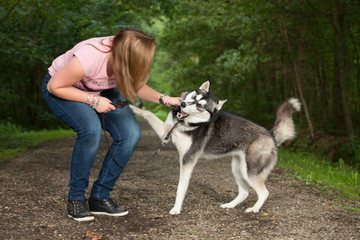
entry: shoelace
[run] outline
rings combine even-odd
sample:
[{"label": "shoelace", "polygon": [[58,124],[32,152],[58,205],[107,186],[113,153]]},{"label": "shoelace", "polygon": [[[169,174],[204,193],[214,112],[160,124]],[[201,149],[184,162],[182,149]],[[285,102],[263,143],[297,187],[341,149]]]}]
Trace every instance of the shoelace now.
[{"label": "shoelace", "polygon": [[106,203],[107,205],[113,209],[117,209],[118,207],[118,206],[111,198],[107,200]]},{"label": "shoelace", "polygon": [[74,210],[75,213],[86,213],[90,212],[88,207],[86,203],[88,201],[84,200],[75,200],[77,201],[73,201],[75,209]]}]

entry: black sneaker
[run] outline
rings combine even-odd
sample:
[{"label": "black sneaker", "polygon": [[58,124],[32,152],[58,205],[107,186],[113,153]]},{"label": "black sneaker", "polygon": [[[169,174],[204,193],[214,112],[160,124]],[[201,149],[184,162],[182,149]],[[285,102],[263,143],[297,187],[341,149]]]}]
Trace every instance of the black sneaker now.
[{"label": "black sneaker", "polygon": [[119,208],[117,204],[113,202],[114,201],[110,198],[111,199],[98,199],[90,197],[89,200],[89,206],[91,213],[95,214],[96,215],[100,215],[119,216],[123,216],[128,214],[128,210],[124,209]]},{"label": "black sneaker", "polygon": [[69,217],[77,221],[90,221],[94,220],[94,216],[90,211],[86,199],[82,200],[70,200],[69,198],[67,206],[68,214]]}]

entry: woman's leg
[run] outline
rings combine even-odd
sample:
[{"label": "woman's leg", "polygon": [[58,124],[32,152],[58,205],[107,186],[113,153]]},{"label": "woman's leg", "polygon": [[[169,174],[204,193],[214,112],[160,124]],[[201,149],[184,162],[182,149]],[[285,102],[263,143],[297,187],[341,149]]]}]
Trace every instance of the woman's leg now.
[{"label": "woman's leg", "polygon": [[85,194],[85,190],[88,188],[90,171],[92,167],[97,154],[101,139],[101,125],[97,113],[91,107],[84,103],[64,100],[57,97],[48,92],[46,86],[51,76],[47,75],[44,80],[42,91],[46,102],[55,115],[59,117],[63,121],[77,133],[77,138],[74,147],[71,162],[70,182],[69,183],[70,190],[68,196],[69,200],[81,200],[86,199]]},{"label": "woman's leg", "polygon": [[[103,114],[99,114],[100,121],[104,123],[104,128],[110,133],[112,138],[114,141],[110,147],[113,154],[117,161],[123,166],[125,166],[132,155],[135,148],[140,138],[141,131],[136,119],[131,109],[127,106],[121,109],[117,108],[116,110]],[[122,167],[117,164],[113,159],[112,154],[108,151],[99,174],[98,178],[95,182],[92,189],[91,197],[99,199],[110,199],[110,193],[113,188],[122,171]],[[118,99],[124,101],[125,99],[119,94],[118,90],[109,90],[102,93],[102,95],[114,102]]]}]

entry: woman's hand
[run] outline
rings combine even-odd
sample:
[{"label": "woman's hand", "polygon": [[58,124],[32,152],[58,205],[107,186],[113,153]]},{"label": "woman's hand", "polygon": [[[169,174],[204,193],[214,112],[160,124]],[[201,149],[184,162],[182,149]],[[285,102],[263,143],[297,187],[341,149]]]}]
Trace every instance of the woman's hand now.
[{"label": "woman's hand", "polygon": [[173,97],[167,96],[167,100],[166,105],[167,107],[176,106],[180,106],[181,98],[179,97]]},{"label": "woman's hand", "polygon": [[110,111],[115,110],[116,108],[108,98],[104,97],[100,97],[99,102],[96,108],[94,109],[99,113],[106,113]]}]

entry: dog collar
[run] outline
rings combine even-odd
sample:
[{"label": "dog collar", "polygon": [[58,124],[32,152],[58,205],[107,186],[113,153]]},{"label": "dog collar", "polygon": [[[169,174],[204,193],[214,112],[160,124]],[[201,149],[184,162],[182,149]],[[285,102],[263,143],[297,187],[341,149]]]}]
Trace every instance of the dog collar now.
[{"label": "dog collar", "polygon": [[219,114],[217,113],[220,111],[216,111],[213,113],[211,113],[210,112],[211,116],[209,120],[210,121],[205,122],[195,123],[188,123],[189,126],[197,126],[206,125],[210,124],[214,122],[219,118]]}]

